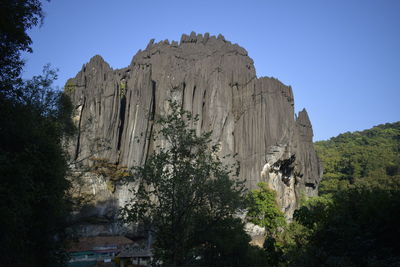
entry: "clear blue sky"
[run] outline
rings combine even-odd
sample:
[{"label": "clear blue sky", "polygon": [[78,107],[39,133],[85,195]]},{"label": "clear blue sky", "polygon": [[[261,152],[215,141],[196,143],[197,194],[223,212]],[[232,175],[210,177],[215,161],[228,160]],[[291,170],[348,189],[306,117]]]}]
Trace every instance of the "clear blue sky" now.
[{"label": "clear blue sky", "polygon": [[99,53],[114,69],[128,66],[134,54],[140,49],[144,49],[151,38],[158,40],[179,40],[182,33],[188,34],[192,31],[199,33],[223,34],[225,38],[244,47],[254,61],[258,76],[273,76],[292,87],[295,95],[295,105],[296,111],[306,108],[313,124],[315,140],[324,140],[343,132],[367,129],[378,124],[400,120],[400,0],[342,0],[322,1],[300,0],[252,1],[184,0],[180,1],[168,0],[139,1],[129,0],[54,0],[44,5],[46,16],[43,27],[31,30],[34,53],[25,55],[26,65],[24,77],[30,77],[41,72],[42,66],[49,62],[60,70],[57,85],[62,86],[68,78],[73,77],[92,56]]}]

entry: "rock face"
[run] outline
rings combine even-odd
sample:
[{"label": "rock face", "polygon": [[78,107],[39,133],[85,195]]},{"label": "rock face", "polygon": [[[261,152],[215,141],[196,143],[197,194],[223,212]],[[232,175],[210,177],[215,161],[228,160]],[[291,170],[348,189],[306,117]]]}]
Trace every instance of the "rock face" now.
[{"label": "rock face", "polygon": [[[75,106],[74,120],[79,131],[75,139],[70,141],[69,152],[74,162],[75,170],[81,170],[94,165],[96,160],[106,160],[116,168],[128,168],[145,162],[147,156],[153,149],[153,144],[146,141],[152,132],[154,115],[166,113],[168,106],[168,99],[176,99],[187,110],[199,115],[200,122],[196,127],[197,132],[213,130],[212,140],[221,144],[221,155],[237,153],[241,168],[240,177],[245,178],[249,189],[255,189],[258,182],[265,181],[278,192],[278,202],[289,219],[303,194],[310,196],[317,194],[321,173],[320,165],[312,144],[312,127],[306,111],[302,111],[295,118],[293,93],[290,86],[286,86],[276,79],[267,77],[257,78],[252,59],[248,57],[245,49],[224,39],[223,35],[215,36],[197,34],[193,32],[189,35],[182,35],[180,43],[164,41],[155,44],[152,39],[144,51],[139,51],[133,58],[129,66],[122,69],[114,70],[99,56],[94,56],[73,79],[69,80],[65,87]],[[83,175],[79,194],[93,197],[92,203],[95,207],[90,214],[105,216],[129,200],[129,185],[123,185],[104,175],[92,173]]]}]

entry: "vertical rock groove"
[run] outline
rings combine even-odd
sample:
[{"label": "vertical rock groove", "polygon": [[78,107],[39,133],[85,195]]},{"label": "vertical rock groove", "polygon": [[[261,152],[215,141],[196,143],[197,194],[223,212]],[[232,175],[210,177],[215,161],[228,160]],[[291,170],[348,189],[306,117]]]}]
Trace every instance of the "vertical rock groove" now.
[{"label": "vertical rock groove", "polygon": [[77,135],[77,140],[75,150],[74,161],[77,161],[79,156],[80,145],[82,121],[82,117],[84,113],[85,103],[86,105],[86,96],[85,98],[84,96],[82,105],[80,107],[80,111],[78,124]]},{"label": "vertical rock groove", "polygon": [[119,120],[119,128],[118,135],[117,150],[119,151],[121,147],[121,143],[122,135],[124,131],[125,118],[126,104],[126,95],[122,96],[120,101]]},{"label": "vertical rock groove", "polygon": [[154,121],[156,110],[156,81],[152,80],[151,83],[151,93],[152,91],[151,100],[152,98],[151,105],[150,120],[153,121]]},{"label": "vertical rock groove", "polygon": [[147,122],[145,138],[146,138],[144,154],[145,156],[145,161],[146,163],[148,157],[151,153],[151,149],[153,144],[153,135],[152,137],[155,116],[156,110],[156,81],[152,80],[151,83],[151,98],[149,112],[149,121]]}]

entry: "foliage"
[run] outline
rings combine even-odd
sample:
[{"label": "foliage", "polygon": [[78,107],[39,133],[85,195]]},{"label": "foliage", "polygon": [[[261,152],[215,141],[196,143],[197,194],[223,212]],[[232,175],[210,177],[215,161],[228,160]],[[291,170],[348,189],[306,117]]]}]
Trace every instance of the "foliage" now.
[{"label": "foliage", "polygon": [[269,188],[267,184],[261,181],[258,185],[259,189],[254,190],[248,193],[246,197],[248,210],[247,216],[250,222],[265,228],[270,234],[276,233],[279,227],[283,227],[286,222],[283,214],[279,208],[276,202],[276,192]]},{"label": "foliage", "polygon": [[211,220],[203,218],[198,218],[196,226],[197,231],[195,234],[195,243],[203,245],[197,246],[195,250],[196,260],[185,266],[227,266],[231,267],[238,266],[267,266],[268,263],[266,253],[260,248],[249,245],[250,237],[243,231],[243,222],[237,218],[226,218],[222,220]]},{"label": "foliage", "polygon": [[297,221],[312,231],[309,241],[307,253],[313,257],[314,264],[319,265],[325,264],[330,265],[363,266],[374,265],[395,265],[400,263],[400,251],[397,245],[400,235],[398,227],[400,220],[400,194],[399,187],[391,188],[385,188],[369,184],[355,184],[348,189],[337,192],[330,196],[325,196],[314,199],[294,214]]},{"label": "foliage", "polygon": [[[196,258],[206,262],[208,258],[212,256],[213,261],[220,262],[225,259],[224,255],[231,255],[235,250],[236,240],[230,244],[231,234],[234,228],[238,231],[239,239],[243,239],[243,229],[238,226],[234,216],[242,206],[243,183],[236,180],[237,170],[232,166],[225,166],[217,155],[218,145],[211,145],[210,132],[196,135],[195,130],[188,126],[197,124],[198,119],[180,108],[176,102],[170,100],[170,113],[157,119],[152,142],[160,142],[164,145],[156,145],[156,150],[147,160],[145,164],[134,168],[132,180],[137,183],[137,187],[133,189],[134,197],[122,210],[122,215],[126,222],[141,223],[154,232],[156,236],[154,246],[156,259],[162,261],[165,266],[188,266],[196,263]],[[234,247],[229,248],[227,242]]]},{"label": "foliage", "polygon": [[32,52],[31,46],[32,41],[26,31],[40,24],[44,17],[42,10],[41,2],[38,0],[25,0],[21,1],[9,0],[2,0],[0,6],[0,61],[0,92],[7,95],[14,93],[21,81],[20,76],[24,63],[21,57],[21,51]]},{"label": "foliage", "polygon": [[[398,226],[400,222],[400,176],[398,172],[400,164],[400,122],[389,124],[380,125],[371,129],[360,132],[342,134],[327,141],[316,142],[316,146],[324,166],[324,179],[321,184],[320,191],[321,197],[309,198],[295,214],[293,223],[284,232],[288,238],[283,239],[283,256],[282,261],[285,265],[302,266],[319,265],[326,266],[396,266],[400,264],[400,250],[396,243],[400,237]],[[292,238],[300,235],[297,233],[303,233],[303,239]]]},{"label": "foliage", "polygon": [[309,229],[295,221],[291,223],[287,224],[283,214],[276,203],[276,192],[270,189],[266,183],[262,182],[258,184],[259,189],[254,190],[246,196],[248,211],[247,216],[250,221],[265,228],[267,232],[266,238],[263,246],[264,258],[266,265],[273,266],[286,265],[305,248],[309,241],[308,239],[311,233]]},{"label": "foliage", "polygon": [[286,226],[272,238],[267,239],[265,246],[269,256],[269,261],[272,265],[297,266],[398,266],[400,262],[400,252],[397,242],[400,238],[400,232],[398,228],[400,221],[400,177],[399,173],[400,131],[400,122],[389,124],[380,125],[371,129],[360,132],[342,134],[327,141],[320,141],[315,144],[324,167],[324,178],[321,184],[319,197],[310,198],[302,203],[301,207],[294,213],[294,221]]},{"label": "foliage", "polygon": [[326,220],[328,211],[333,206],[333,201],[331,195],[326,195],[319,197],[314,197],[307,200],[299,209],[295,211],[295,216],[296,220],[302,223],[302,224],[310,229],[313,229],[321,227],[318,222]]},{"label": "foliage", "polygon": [[107,159],[101,158],[90,158],[93,162],[93,166],[91,169],[92,172],[99,175],[106,177],[114,181],[117,181],[130,176],[130,173],[127,167],[118,165],[119,164],[110,163]]},{"label": "foliage", "polygon": [[40,0],[5,0],[0,2],[0,165],[0,226],[2,230],[0,234],[0,252],[2,256],[1,266],[61,266],[65,261],[64,245],[66,221],[70,205],[68,195],[69,183],[65,178],[68,169],[62,143],[64,136],[73,134],[74,130],[70,117],[72,106],[68,98],[61,93],[53,90],[51,86],[53,81],[57,78],[55,71],[46,66],[42,75],[36,76],[24,82],[20,76],[24,63],[21,58],[21,52],[31,52],[31,40],[26,31],[41,23],[43,16]]},{"label": "foliage", "polygon": [[22,93],[18,99],[10,99],[0,98],[0,156],[0,211],[2,215],[0,221],[2,231],[0,236],[2,263],[8,266],[48,266],[63,260],[61,253],[63,246],[64,230],[69,210],[69,202],[67,194],[69,183],[65,178],[68,168],[65,154],[61,145],[62,138],[67,134],[73,134],[72,124],[69,119],[71,112],[71,106],[67,99],[62,94],[51,89],[51,83],[56,77],[54,72],[46,67],[43,74],[23,83]]},{"label": "foliage", "polygon": [[125,178],[130,176],[130,172],[126,166],[121,166],[117,164],[113,163],[110,163],[107,159],[101,158],[91,158],[93,165],[90,169],[90,172],[101,176],[107,179],[107,186],[110,192],[114,193],[116,187],[115,183]]},{"label": "foliage", "polygon": [[351,133],[345,133],[326,141],[320,141],[315,143],[316,150],[323,163],[324,171],[324,178],[320,187],[320,194],[328,193],[347,188],[349,184],[351,184],[361,179],[371,177],[391,177],[400,174],[400,122],[380,125],[364,131]]}]

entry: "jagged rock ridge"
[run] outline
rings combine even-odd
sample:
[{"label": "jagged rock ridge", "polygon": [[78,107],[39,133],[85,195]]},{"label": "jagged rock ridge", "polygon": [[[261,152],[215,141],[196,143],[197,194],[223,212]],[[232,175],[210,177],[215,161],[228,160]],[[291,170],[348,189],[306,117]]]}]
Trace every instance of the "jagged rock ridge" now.
[{"label": "jagged rock ridge", "polygon": [[[286,86],[276,79],[265,77],[257,78],[253,62],[245,49],[224,39],[223,35],[215,36],[196,34],[192,32],[189,36],[184,34],[179,43],[164,41],[156,43],[152,39],[144,51],[139,51],[133,58],[130,65],[126,68],[114,70],[99,56],[94,56],[75,77],[67,82],[65,89],[70,96],[75,107],[74,120],[78,128],[78,136],[70,142],[69,152],[74,161],[76,170],[93,165],[93,158],[106,159],[117,166],[131,167],[145,162],[147,156],[153,149],[153,144],[148,142],[146,137],[152,134],[154,115],[165,113],[168,108],[167,101],[172,98],[180,102],[185,109],[199,115],[200,122],[196,127],[197,132],[213,130],[212,140],[221,144],[221,155],[237,153],[241,168],[240,176],[246,179],[248,189],[254,189],[259,181],[267,181],[278,193],[279,203],[289,219],[298,205],[301,194],[316,195],[321,177],[321,169],[312,144],[312,127],[306,111],[302,110],[295,119],[293,94],[290,86]],[[122,205],[129,197],[128,185],[121,185],[116,182],[110,191],[109,178],[93,174],[86,174],[79,191],[93,196],[97,207],[93,213],[98,215],[107,214],[117,206]]]}]

